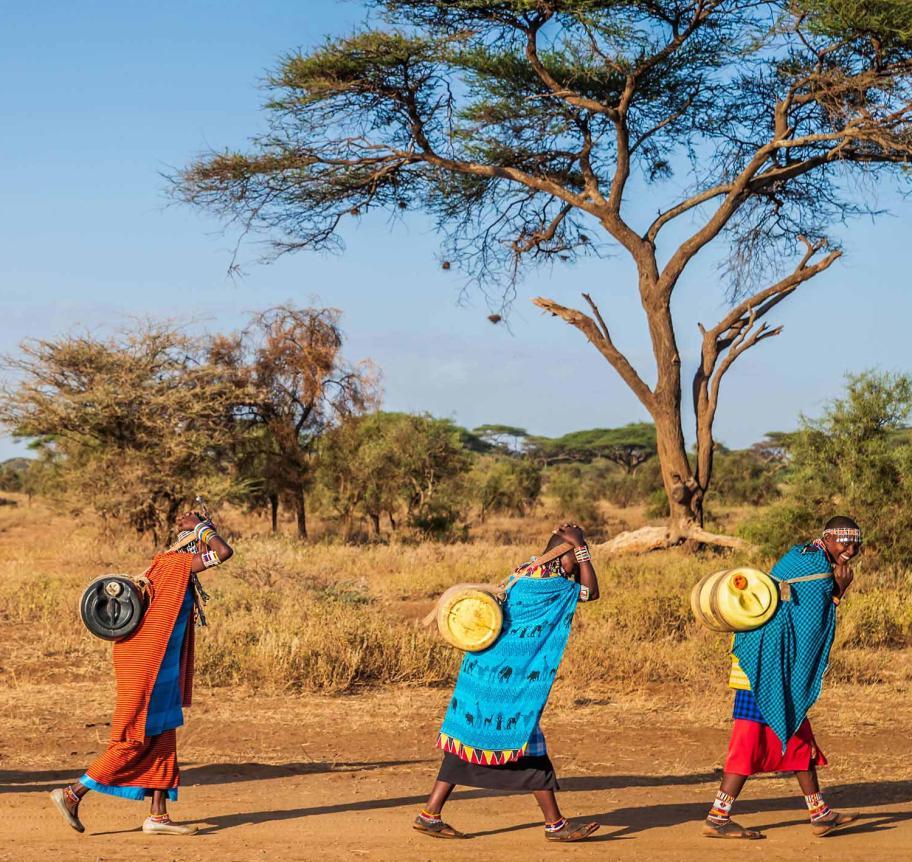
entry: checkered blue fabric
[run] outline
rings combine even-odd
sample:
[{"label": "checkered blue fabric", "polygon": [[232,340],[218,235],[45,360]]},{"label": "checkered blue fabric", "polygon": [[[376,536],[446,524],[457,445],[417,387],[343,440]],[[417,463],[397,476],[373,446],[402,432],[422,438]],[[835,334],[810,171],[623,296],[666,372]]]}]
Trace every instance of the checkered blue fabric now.
[{"label": "checkered blue fabric", "polygon": [[525,756],[543,756],[547,754],[547,748],[545,736],[537,722],[529,738]]},{"label": "checkered blue fabric", "polygon": [[[777,734],[784,753],[788,741],[794,734],[819,696],[835,632],[836,614],[832,599],[834,586],[833,577],[791,584],[791,601],[782,601],[774,617],[760,628],[736,634],[732,651],[748,678],[753,696],[768,725]],[[813,544],[795,546],[776,563],[771,573],[775,581],[833,572],[825,551]]]},{"label": "checkered blue fabric", "polygon": [[752,721],[757,723],[766,724],[766,721],[759,709],[753,696],[752,692],[745,690],[737,690],[735,694],[732,717],[738,719]]}]

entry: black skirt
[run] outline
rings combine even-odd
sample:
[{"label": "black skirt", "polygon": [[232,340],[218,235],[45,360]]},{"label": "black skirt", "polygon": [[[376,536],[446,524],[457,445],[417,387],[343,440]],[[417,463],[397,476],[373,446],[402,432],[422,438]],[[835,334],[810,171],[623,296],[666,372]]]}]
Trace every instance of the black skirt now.
[{"label": "black skirt", "polygon": [[445,752],[437,779],[452,784],[487,789],[520,791],[559,790],[559,786],[553,766],[547,754],[538,756],[527,756],[503,765],[488,766],[469,763],[450,753]]}]

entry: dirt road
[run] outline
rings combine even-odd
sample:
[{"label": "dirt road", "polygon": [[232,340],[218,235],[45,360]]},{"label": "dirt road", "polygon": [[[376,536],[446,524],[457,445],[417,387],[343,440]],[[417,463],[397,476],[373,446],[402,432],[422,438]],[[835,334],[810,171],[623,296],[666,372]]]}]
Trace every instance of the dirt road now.
[{"label": "dirt road", "polygon": [[794,778],[758,778],[750,783],[736,811],[739,822],[766,831],[766,841],[741,843],[705,840],[698,829],[715,789],[727,739],[726,724],[717,708],[673,709],[645,696],[554,707],[543,724],[562,783],[565,814],[598,820],[603,826],[593,841],[560,847],[546,844],[533,798],[468,789],[457,792],[446,811],[447,819],[474,837],[464,842],[435,841],[410,830],[410,822],[428,790],[439,760],[431,745],[447,693],[410,689],[343,698],[271,697],[203,690],[178,741],[183,766],[181,800],[171,807],[174,818],[201,823],[201,834],[191,838],[153,838],[136,831],[146,809],[139,804],[91,794],[83,805],[84,836],[70,831],[49,805],[46,792],[76,777],[106,739],[110,692],[106,684],[17,685],[0,692],[0,793],[5,804],[0,825],[0,861],[49,860],[216,862],[379,860],[386,862],[481,862],[509,860],[700,860],[780,859],[899,860],[912,858],[912,710],[907,698],[864,689],[831,691],[816,709],[818,738],[833,764],[823,775],[830,805],[863,813],[859,825],[838,836],[817,840],[811,835]]}]

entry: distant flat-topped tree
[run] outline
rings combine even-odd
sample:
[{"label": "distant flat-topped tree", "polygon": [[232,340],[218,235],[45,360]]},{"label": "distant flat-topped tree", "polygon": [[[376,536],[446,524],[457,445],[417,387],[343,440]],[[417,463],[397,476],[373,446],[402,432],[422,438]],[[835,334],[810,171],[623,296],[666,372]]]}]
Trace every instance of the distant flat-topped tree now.
[{"label": "distant flat-topped tree", "polygon": [[620,466],[629,474],[633,474],[639,466],[655,455],[657,451],[655,426],[650,423],[631,423],[620,428],[608,429],[597,428],[571,432],[558,438],[529,437],[528,450],[544,464],[563,462],[590,462],[598,458],[603,458]]},{"label": "distant flat-topped tree", "polygon": [[[739,355],[781,331],[764,320],[783,299],[834,263],[841,253],[828,237],[829,226],[867,209],[852,178],[892,172],[907,179],[912,149],[912,8],[908,0],[610,0],[524,0],[435,2],[374,0],[386,23],[284,59],[271,79],[270,126],[247,153],[225,152],[204,156],[174,179],[179,197],[272,237],[275,253],[340,247],[338,230],[343,221],[375,209],[430,212],[445,238],[445,267],[460,267],[491,296],[511,297],[525,266],[598,254],[609,242],[631,258],[638,276],[625,287],[638,293],[644,312],[656,367],[637,369],[613,338],[606,283],[588,285],[582,311],[540,296],[535,303],[580,330],[641,401],[655,423],[658,456],[671,509],[665,544],[699,534],[713,463],[713,426],[722,378]],[[697,454],[689,457],[682,422],[682,370],[671,296],[697,255],[716,239],[730,251],[724,272],[730,306],[717,322],[701,327],[703,349],[691,382]],[[641,222],[628,205],[650,185],[654,215]]]},{"label": "distant flat-topped tree", "polygon": [[501,424],[486,424],[473,429],[472,433],[493,448],[509,454],[520,454],[524,449],[529,435],[526,430],[518,427]]}]

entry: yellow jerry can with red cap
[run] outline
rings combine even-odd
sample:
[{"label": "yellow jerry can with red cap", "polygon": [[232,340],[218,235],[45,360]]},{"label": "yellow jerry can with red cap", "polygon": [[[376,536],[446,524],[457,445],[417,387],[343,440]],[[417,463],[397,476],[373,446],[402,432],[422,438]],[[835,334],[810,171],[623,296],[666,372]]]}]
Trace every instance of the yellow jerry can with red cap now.
[{"label": "yellow jerry can with red cap", "polygon": [[758,628],[768,622],[776,612],[780,599],[779,590],[775,581],[765,572],[747,566],[720,571],[706,576],[695,584],[691,592],[691,608],[697,620],[711,630],[722,632],[749,631]]}]

